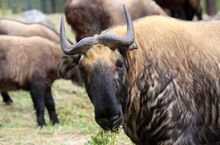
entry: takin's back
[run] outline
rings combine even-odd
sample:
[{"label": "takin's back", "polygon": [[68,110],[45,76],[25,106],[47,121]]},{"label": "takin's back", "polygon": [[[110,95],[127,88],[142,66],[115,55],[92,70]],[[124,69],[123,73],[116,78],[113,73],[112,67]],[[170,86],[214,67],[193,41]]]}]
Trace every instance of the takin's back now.
[{"label": "takin's back", "polygon": [[110,14],[114,25],[120,24],[124,23],[124,18],[123,20],[124,14],[123,10],[121,6],[124,4],[128,7],[130,13],[133,20],[146,16],[153,15],[162,15],[166,16],[166,14],[160,6],[159,6],[152,0],[127,0],[123,1],[114,0],[110,1],[107,1],[103,2],[104,7],[109,13]]},{"label": "takin's back", "polygon": [[[44,38],[36,36],[30,37],[10,36],[6,36],[2,35],[0,38],[0,89],[5,91],[12,90],[25,87],[25,83],[33,77],[33,74],[43,78],[47,78],[49,73],[54,72],[55,76],[57,73],[57,66],[59,61],[63,55],[63,53],[59,45],[56,43]],[[7,81],[8,85],[5,85]]]},{"label": "takin's back", "polygon": [[[191,22],[179,20],[173,18],[161,16],[148,16],[134,21],[135,37],[136,42],[138,46],[138,49],[130,52],[132,54],[138,53],[145,56],[152,55],[156,58],[166,58],[170,60],[177,60],[196,57],[200,57],[203,58],[203,55],[209,57],[213,57],[220,62],[220,21],[200,22]],[[126,31],[126,26],[119,26],[114,28],[106,30],[102,33],[109,33],[118,35],[123,36]],[[200,56],[196,56],[196,53],[199,53]]]},{"label": "takin's back", "polygon": [[59,34],[54,30],[48,27],[41,24],[33,23],[27,24],[29,23],[25,23],[10,19],[0,19],[0,34],[10,35],[19,36],[23,36],[27,37],[32,36],[40,36],[46,38],[55,42],[59,43]]}]

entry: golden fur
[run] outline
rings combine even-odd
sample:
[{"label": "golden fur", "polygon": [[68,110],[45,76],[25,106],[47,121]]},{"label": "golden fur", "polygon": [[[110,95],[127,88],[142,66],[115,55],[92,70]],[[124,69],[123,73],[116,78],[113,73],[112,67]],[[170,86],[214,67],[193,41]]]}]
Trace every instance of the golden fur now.
[{"label": "golden fur", "polygon": [[[159,143],[153,139],[159,137],[155,135],[168,136],[163,142],[164,145],[189,143],[195,142],[194,138],[187,138],[188,133],[192,134],[191,130],[172,129],[173,127],[172,120],[178,115],[189,121],[189,125],[196,126],[198,122],[202,124],[202,133],[195,129],[194,132],[198,133],[200,138],[205,139],[206,135],[210,133],[207,126],[218,131],[220,126],[219,121],[215,122],[215,120],[219,120],[219,116],[220,94],[220,21],[204,22],[189,22],[178,20],[172,18],[160,16],[150,16],[134,21],[135,35],[135,39],[138,49],[127,52],[126,56],[128,63],[128,100],[125,100],[124,122],[123,126],[127,135],[137,144],[144,144],[148,145],[151,141],[154,143]],[[111,63],[115,64],[113,58],[117,58],[117,48],[113,49],[99,44],[94,46],[81,58],[81,62],[85,66],[87,73],[91,73],[96,63],[99,62],[113,66]],[[126,31],[126,26],[120,26],[107,30],[102,33],[113,34],[123,37]],[[162,100],[165,101],[160,104],[168,102],[170,103],[167,108],[162,108],[158,107],[158,102]],[[156,108],[159,113],[151,111],[152,115],[143,113]],[[178,138],[175,140],[172,135],[177,135]],[[179,117],[176,123],[182,120]],[[152,127],[156,122],[158,125]],[[210,137],[207,143],[211,141]],[[146,86],[149,86],[148,91]],[[162,122],[159,121],[162,117]],[[147,125],[148,118],[150,119]]]},{"label": "golden fur", "polygon": [[109,49],[108,48],[108,47],[101,45],[97,45],[93,47],[89,50],[88,51],[85,56],[81,56],[83,57],[82,60],[83,66],[85,66],[86,71],[89,75],[93,70],[93,66],[98,62],[103,62],[109,66],[114,70],[116,68],[113,68],[116,61],[116,60],[118,53],[117,51],[113,51]]},{"label": "golden fur", "polygon": [[[141,110],[140,106],[141,102],[140,94],[138,93],[140,89],[136,81],[140,79],[140,72],[144,72],[146,68],[155,63],[161,68],[161,72],[174,77],[173,83],[176,87],[177,91],[186,93],[185,97],[189,100],[193,98],[198,100],[202,99],[205,103],[209,97],[197,96],[202,98],[196,98],[195,92],[202,93],[201,89],[205,87],[206,83],[206,79],[210,80],[213,86],[207,86],[217,91],[217,96],[220,97],[220,43],[220,21],[212,22],[199,22],[195,23],[182,21],[178,21],[174,19],[157,16],[139,19],[134,23],[136,35],[136,42],[139,48],[128,53],[129,69],[129,86],[134,86],[129,89],[130,94],[128,103],[126,109],[131,113],[125,114],[125,131],[132,140],[140,144],[141,140],[136,129],[136,125],[127,125],[136,119],[135,114],[137,115]],[[155,90],[159,89],[161,84],[157,82],[162,80],[158,77],[161,75],[159,70],[155,70],[150,73],[155,84],[153,88],[148,91],[148,97],[150,98],[155,95]],[[203,104],[194,104],[189,107],[200,115],[198,116],[207,116],[203,123],[209,126],[208,120],[216,118],[216,112],[212,116],[200,114],[209,114],[210,110],[208,109],[201,112],[199,108]],[[124,27],[118,27],[107,33],[114,33],[118,35],[123,35],[125,31]],[[154,106],[158,100],[152,101],[154,102],[148,101],[148,106]],[[172,90],[173,85],[171,84],[167,86],[167,91]],[[165,123],[171,122],[172,117],[169,117]],[[220,127],[220,123],[216,124],[212,124],[212,126],[216,125]],[[195,78],[198,82],[195,86]],[[184,138],[182,138],[179,142],[183,142]],[[167,144],[173,141],[168,140]],[[169,107],[175,106],[174,103]],[[219,100],[215,102],[220,104]],[[168,110],[168,114],[172,114]],[[198,87],[198,90],[193,89]],[[199,83],[199,79],[202,79]],[[179,101],[181,103],[181,97]],[[149,128],[151,126],[145,126]]]}]

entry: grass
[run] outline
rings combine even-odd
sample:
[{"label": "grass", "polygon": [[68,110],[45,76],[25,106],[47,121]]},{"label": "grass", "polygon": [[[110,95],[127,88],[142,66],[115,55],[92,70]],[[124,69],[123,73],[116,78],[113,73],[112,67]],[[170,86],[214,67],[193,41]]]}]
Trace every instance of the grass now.
[{"label": "grass", "polygon": [[[124,144],[128,145],[132,143],[129,140],[124,134],[122,130],[117,133],[103,132],[94,120],[93,106],[91,105],[90,101],[85,92],[84,88],[79,87],[74,85],[69,81],[60,80],[55,82],[52,89],[54,98],[55,99],[57,112],[61,123],[58,125],[52,126],[49,122],[47,111],[45,114],[46,120],[48,125],[42,129],[38,128],[36,124],[36,120],[35,111],[34,111],[31,98],[28,92],[18,91],[20,92],[11,92],[10,94],[14,100],[13,104],[9,106],[5,105],[1,100],[0,103],[0,125],[0,145],[42,145],[84,145],[82,144],[91,145],[113,145]],[[72,93],[73,89],[76,93]]]},{"label": "grass", "polygon": [[97,134],[92,136],[90,140],[85,143],[85,145],[110,145],[108,144],[112,145],[116,145],[116,138],[118,133],[113,133],[105,132],[102,130],[100,130]]}]

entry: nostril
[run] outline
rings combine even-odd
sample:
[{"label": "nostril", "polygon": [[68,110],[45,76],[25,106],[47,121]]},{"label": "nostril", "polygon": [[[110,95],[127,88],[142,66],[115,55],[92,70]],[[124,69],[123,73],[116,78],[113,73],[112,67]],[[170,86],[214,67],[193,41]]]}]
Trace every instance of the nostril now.
[{"label": "nostril", "polygon": [[104,129],[107,130],[114,130],[118,128],[120,126],[123,119],[121,114],[119,114],[112,117],[106,118],[96,118],[97,123]]},{"label": "nostril", "polygon": [[111,118],[110,120],[114,125],[114,122],[118,120],[121,116],[120,114],[118,115],[117,115]]}]

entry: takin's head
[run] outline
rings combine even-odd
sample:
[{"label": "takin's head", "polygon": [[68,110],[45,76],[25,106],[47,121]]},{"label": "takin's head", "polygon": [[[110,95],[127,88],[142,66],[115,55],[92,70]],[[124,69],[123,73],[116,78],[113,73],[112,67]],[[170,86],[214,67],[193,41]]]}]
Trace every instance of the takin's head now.
[{"label": "takin's head", "polygon": [[[81,55],[80,59],[73,59],[77,61],[76,63],[79,67],[81,75],[84,81],[88,95],[90,99],[94,106],[95,116],[96,121],[103,129],[108,130],[115,130],[119,127],[123,120],[123,108],[122,103],[123,99],[127,97],[127,67],[128,69],[127,62],[125,55],[125,52],[137,48],[134,39],[134,30],[131,18],[126,7],[124,7],[127,23],[127,33],[123,38],[115,35],[106,34],[102,34],[98,36],[90,37],[85,38],[73,45],[70,45],[67,40],[65,35],[64,22],[63,17],[61,20],[61,34],[60,32],[61,40],[61,46],[65,54],[73,56],[77,55]],[[59,68],[62,69],[62,66]],[[65,73],[65,71],[62,72]]]}]

